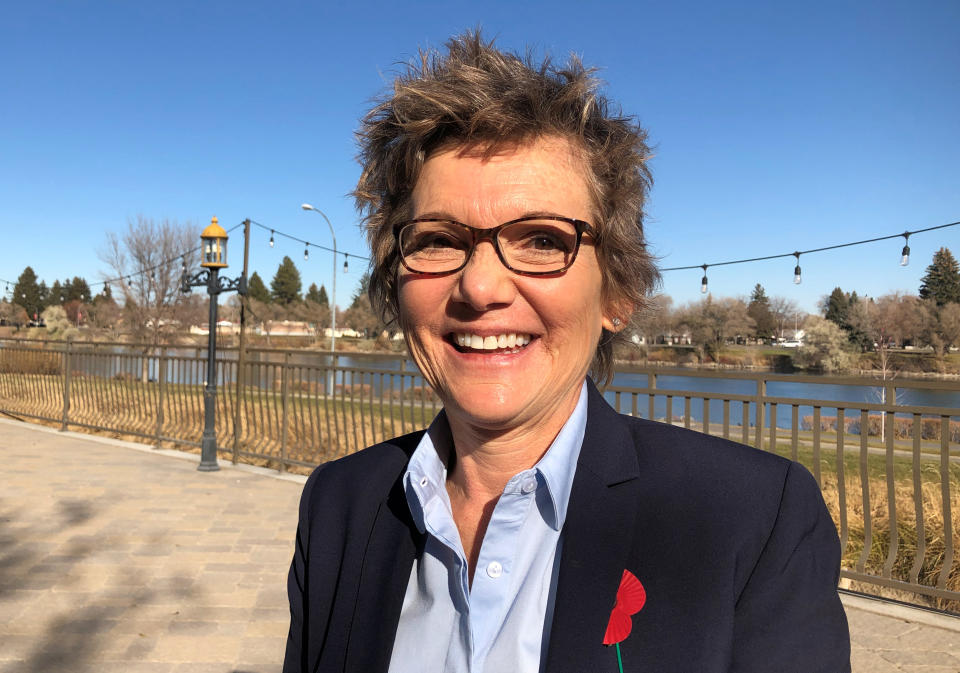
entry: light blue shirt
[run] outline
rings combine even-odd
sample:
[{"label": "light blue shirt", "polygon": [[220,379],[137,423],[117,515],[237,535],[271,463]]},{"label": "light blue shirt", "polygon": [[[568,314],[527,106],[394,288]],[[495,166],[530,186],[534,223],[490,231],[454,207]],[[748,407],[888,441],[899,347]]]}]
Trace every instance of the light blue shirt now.
[{"label": "light blue shirt", "polygon": [[438,415],[413,454],[404,477],[405,494],[416,526],[427,535],[423,552],[414,561],[403,604],[389,669],[390,673],[467,673],[540,672],[550,635],[562,539],[561,534],[586,423],[587,395],[584,383],[576,408],[538,464],[510,478],[497,502],[485,533],[471,589],[467,562],[446,489],[446,468],[438,454],[438,445],[444,454],[453,447],[445,414]]}]

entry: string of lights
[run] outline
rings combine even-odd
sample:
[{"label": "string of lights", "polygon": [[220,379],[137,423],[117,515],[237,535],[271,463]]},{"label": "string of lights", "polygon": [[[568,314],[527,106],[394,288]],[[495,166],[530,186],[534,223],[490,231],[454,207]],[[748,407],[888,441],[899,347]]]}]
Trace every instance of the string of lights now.
[{"label": "string of lights", "polygon": [[[784,253],[695,265],[678,266],[661,268],[660,272],[669,272],[702,268],[704,273],[701,282],[701,292],[706,293],[708,285],[707,271],[709,267],[715,267],[749,263],[789,257],[795,257],[794,282],[799,285],[802,281],[802,271],[800,265],[800,256],[903,237],[904,241],[900,256],[900,266],[908,266],[910,256],[909,237],[913,235],[960,225],[960,221],[861,240]],[[344,269],[347,270],[347,260],[351,257],[364,260],[370,260],[366,256],[334,250],[328,247],[313,243],[250,219],[250,223],[270,233],[269,246],[274,247],[276,235],[304,245],[304,258],[308,260],[310,247],[345,255]],[[90,284],[90,288],[117,282],[129,281],[138,276],[150,273],[180,258],[185,262],[186,255],[198,250],[201,246],[197,246],[173,258],[164,260],[153,266],[125,275]],[[9,292],[9,285],[17,282],[0,278],[0,282],[5,283]],[[242,222],[230,228],[228,233],[242,226]]]},{"label": "string of lights", "polygon": [[311,247],[326,251],[344,255],[344,272],[348,271],[348,261],[350,257],[369,261],[368,257],[354,253],[348,253],[341,250],[335,250],[329,247],[313,243],[263,224],[251,219],[250,223],[270,233],[269,245],[272,249],[275,244],[275,236],[279,236],[296,242],[304,245],[304,260],[309,260],[309,250]]},{"label": "string of lights", "polygon": [[701,293],[707,293],[708,283],[707,271],[709,267],[715,267],[755,262],[788,257],[795,257],[796,261],[793,280],[794,284],[800,284],[802,280],[802,272],[800,264],[800,255],[815,253],[903,237],[905,242],[900,255],[900,266],[907,266],[909,262],[910,251],[909,244],[909,236],[916,234],[960,225],[960,221],[950,223],[867,239],[798,251],[742,259],[692,265],[662,268],[661,272],[697,269],[702,267],[704,274],[701,280]]}]

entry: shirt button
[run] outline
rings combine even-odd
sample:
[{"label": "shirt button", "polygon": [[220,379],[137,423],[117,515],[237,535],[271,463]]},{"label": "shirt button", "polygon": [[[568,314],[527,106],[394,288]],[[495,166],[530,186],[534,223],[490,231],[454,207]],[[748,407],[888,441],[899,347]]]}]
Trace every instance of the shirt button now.
[{"label": "shirt button", "polygon": [[502,566],[499,562],[493,561],[487,565],[486,571],[489,577],[495,579],[500,577],[502,573]]},{"label": "shirt button", "polygon": [[521,490],[523,494],[528,494],[536,490],[537,484],[536,479],[530,478],[522,483]]},{"label": "shirt button", "polygon": [[427,486],[428,482],[428,478],[425,476],[420,480],[419,484],[420,482],[421,487],[423,487]]}]

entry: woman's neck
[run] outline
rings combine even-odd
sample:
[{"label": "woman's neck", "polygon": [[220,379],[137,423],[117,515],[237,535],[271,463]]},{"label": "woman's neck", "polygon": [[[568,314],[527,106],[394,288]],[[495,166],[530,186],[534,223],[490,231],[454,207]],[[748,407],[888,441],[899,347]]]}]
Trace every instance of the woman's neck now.
[{"label": "woman's neck", "polygon": [[508,481],[515,475],[534,466],[545,454],[575,409],[580,396],[579,389],[547,416],[514,428],[487,428],[471,423],[469,418],[448,411],[447,417],[453,442],[452,451],[455,455],[442,457],[447,465],[448,490],[453,489],[462,497],[485,499],[499,496]]},{"label": "woman's neck", "polygon": [[440,455],[447,467],[446,487],[454,521],[459,531],[462,545],[468,561],[468,575],[471,586],[483,539],[497,502],[509,480],[518,473],[531,468],[543,457],[575,409],[580,395],[579,387],[576,393],[556,406],[544,417],[514,428],[486,428],[470,422],[467,416],[447,410],[447,418],[453,443],[447,450],[448,455]]}]

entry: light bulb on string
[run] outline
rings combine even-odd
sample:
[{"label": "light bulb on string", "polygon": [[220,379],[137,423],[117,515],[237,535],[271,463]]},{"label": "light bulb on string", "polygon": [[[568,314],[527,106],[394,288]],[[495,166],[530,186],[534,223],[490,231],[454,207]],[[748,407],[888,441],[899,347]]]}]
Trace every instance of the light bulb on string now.
[{"label": "light bulb on string", "polygon": [[794,271],[794,276],[793,280],[794,284],[801,284],[802,280],[802,275],[801,268],[799,264],[799,258],[801,253],[797,252],[793,253],[796,258],[796,265]]},{"label": "light bulb on string", "polygon": [[908,244],[909,240],[910,232],[904,232],[905,244],[902,249],[901,254],[900,266],[906,267],[909,263],[910,249]]},{"label": "light bulb on string", "polygon": [[345,259],[343,269],[343,273],[347,274],[348,270],[348,259],[349,255],[345,253],[344,255]]},{"label": "light bulb on string", "polygon": [[706,294],[708,290],[708,286],[707,269],[708,265],[704,264],[702,267],[704,271],[704,274],[702,278],[701,283],[700,289],[701,293]]},{"label": "light bulb on string", "polygon": [[304,260],[308,260],[309,256],[309,243],[308,241],[305,245],[304,254]]},{"label": "light bulb on string", "polygon": [[272,249],[274,246],[274,230],[271,230],[271,233],[269,241],[269,245]]}]

